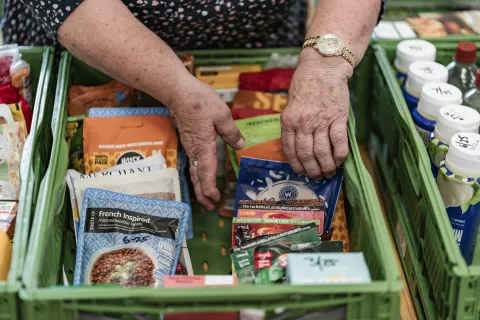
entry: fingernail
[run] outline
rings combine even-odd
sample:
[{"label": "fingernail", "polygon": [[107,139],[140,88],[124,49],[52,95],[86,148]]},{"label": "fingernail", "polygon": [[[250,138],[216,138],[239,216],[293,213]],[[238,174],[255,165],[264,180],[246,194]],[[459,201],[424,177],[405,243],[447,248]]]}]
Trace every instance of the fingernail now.
[{"label": "fingernail", "polygon": [[243,149],[245,145],[245,141],[244,137],[242,137],[237,141],[236,146],[236,148],[239,149]]}]

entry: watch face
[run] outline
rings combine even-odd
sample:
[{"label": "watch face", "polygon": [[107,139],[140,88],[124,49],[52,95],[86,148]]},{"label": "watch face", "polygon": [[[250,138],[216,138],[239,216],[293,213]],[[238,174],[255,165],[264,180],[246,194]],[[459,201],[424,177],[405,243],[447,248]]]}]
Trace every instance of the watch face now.
[{"label": "watch face", "polygon": [[343,42],[336,36],[332,34],[327,34],[322,36],[320,40],[318,41],[317,46],[318,50],[324,54],[329,55],[340,55],[343,47]]}]

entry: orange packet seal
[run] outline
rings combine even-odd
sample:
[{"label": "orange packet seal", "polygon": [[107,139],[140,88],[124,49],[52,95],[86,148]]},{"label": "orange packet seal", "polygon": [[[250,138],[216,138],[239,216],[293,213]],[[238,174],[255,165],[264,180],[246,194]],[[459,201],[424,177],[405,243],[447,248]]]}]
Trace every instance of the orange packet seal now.
[{"label": "orange packet seal", "polygon": [[281,141],[281,138],[278,138],[246,148],[236,151],[236,155],[239,164],[242,157],[247,157],[260,159],[265,160],[277,161],[282,162],[288,162],[283,152]]},{"label": "orange packet seal", "polygon": [[239,90],[234,97],[233,104],[232,108],[247,108],[266,110],[272,110],[276,112],[281,113],[287,105],[288,101],[288,96],[280,94],[276,94],[258,91]]},{"label": "orange packet seal", "polygon": [[104,170],[116,165],[138,161],[153,155],[160,154],[164,156],[168,167],[173,168],[177,168],[177,156],[178,140],[173,119],[168,117],[160,116],[131,116],[129,117],[95,118],[85,118],[84,123],[84,147],[85,173],[87,174]]},{"label": "orange packet seal", "polygon": [[349,236],[348,231],[345,211],[343,187],[340,191],[332,223],[333,232],[331,240],[335,241],[336,240],[341,240],[343,243],[344,252],[349,252],[350,250]]}]

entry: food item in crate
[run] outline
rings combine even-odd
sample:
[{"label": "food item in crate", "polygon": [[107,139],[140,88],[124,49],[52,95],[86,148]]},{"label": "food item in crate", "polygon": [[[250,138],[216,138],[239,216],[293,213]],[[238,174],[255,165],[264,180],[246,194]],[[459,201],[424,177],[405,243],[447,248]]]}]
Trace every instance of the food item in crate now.
[{"label": "food item in crate", "polygon": [[84,155],[83,144],[83,120],[69,119],[74,121],[67,122],[67,127],[66,131],[67,135],[67,142],[69,150],[69,168],[77,171],[83,174],[85,173]]},{"label": "food item in crate", "polygon": [[462,94],[460,90],[452,85],[446,83],[436,82],[432,82],[426,84],[423,86],[419,101],[418,106],[412,110],[412,117],[416,128],[426,147],[428,147],[430,134],[434,129],[436,121],[438,120],[440,108],[445,105],[458,104],[462,104]]},{"label": "food item in crate", "polygon": [[18,207],[18,201],[14,200],[0,200],[0,229],[4,232],[11,238],[13,238]]},{"label": "food item in crate", "polygon": [[326,231],[322,236],[322,240],[339,240],[343,242],[343,252],[350,252],[350,245],[348,228],[345,209],[344,198],[344,193],[343,188],[340,191],[340,192],[330,230]]},{"label": "food item in crate", "polygon": [[298,61],[299,55],[297,54],[286,54],[272,53],[272,54],[269,59],[265,66],[265,70],[271,69],[286,68],[296,68]]},{"label": "food item in crate", "polygon": [[201,81],[208,84],[214,88],[220,96],[224,102],[228,103],[232,102],[235,94],[238,90],[239,80],[239,75],[244,72],[254,72],[262,70],[261,66],[256,64],[252,65],[243,65],[221,66],[207,66],[197,67],[195,71],[195,76]]},{"label": "food item in crate", "polygon": [[324,223],[325,217],[324,204],[322,200],[301,200],[279,201],[265,201],[259,200],[255,201],[251,200],[243,200],[239,202],[236,217],[241,218],[259,218],[267,220],[271,220],[271,223],[276,223],[280,221],[288,219],[297,220],[313,220],[318,222],[318,230],[321,235],[324,231]]},{"label": "food item in crate", "polygon": [[[272,115],[269,115],[234,121],[245,139],[245,148],[246,148],[275,139],[280,138],[281,134],[280,119],[280,114],[276,114]],[[239,168],[235,151],[232,147],[228,146],[228,152],[231,163],[237,177],[238,176]]]},{"label": "food item in crate", "polygon": [[14,123],[13,115],[10,109],[9,105],[4,104],[0,104],[0,124]]},{"label": "food item in crate", "polygon": [[[13,120],[9,122],[7,118],[3,119],[0,117],[1,124],[5,123],[5,120],[7,120],[6,124],[7,123],[13,122],[17,122],[22,123],[24,127],[24,131],[27,133],[28,132],[27,127],[27,126],[23,112],[19,103],[16,103],[12,104],[7,104],[9,105],[1,104],[0,107],[4,110],[5,110],[5,114],[8,118],[10,115]],[[10,110],[10,114],[6,113],[5,106]]]},{"label": "food item in crate", "polygon": [[96,118],[86,118],[84,121],[84,132],[85,172],[90,173],[104,170],[115,165],[138,161],[155,154],[160,154],[164,156],[168,167],[177,167],[177,157],[178,139],[172,118],[161,116],[132,116],[130,117]]},{"label": "food item in crate", "polygon": [[122,107],[124,108],[91,108],[88,113],[88,117],[93,118],[108,118],[115,117],[138,116],[160,116],[171,117],[170,113],[166,107],[146,107],[128,108]]},{"label": "food item in crate", "polygon": [[296,174],[288,163],[263,160],[243,157],[241,163],[237,191],[235,212],[238,212],[238,205],[241,200],[269,200],[273,201],[304,200],[322,200],[324,203],[325,211],[324,232],[329,231],[333,220],[336,206],[342,184],[343,174],[343,168],[337,168],[336,175],[331,179],[318,180],[316,181],[305,176]]},{"label": "food item in crate", "polygon": [[124,287],[162,287],[164,276],[175,274],[190,209],[188,205],[181,202],[159,200],[133,196],[97,189],[87,189],[84,196],[79,232],[74,280],[75,285],[85,284],[90,285],[105,283],[119,284]]},{"label": "food item in crate", "polygon": [[182,246],[176,268],[175,275],[186,276],[194,275],[193,274],[193,269],[189,251],[187,245],[186,247],[186,242],[185,240]]},{"label": "food item in crate", "polygon": [[85,114],[90,108],[99,107],[125,107],[132,106],[133,102],[133,88],[114,80],[105,85],[97,86],[88,86],[74,85],[70,87],[68,94],[68,116],[72,116]]},{"label": "food item in crate", "polygon": [[297,227],[311,223],[315,223],[319,229],[318,225],[320,224],[320,220],[305,220],[286,218],[288,219],[270,218],[233,218],[232,225],[232,247],[243,245],[247,242],[250,242],[254,239],[261,236],[277,234]]},{"label": "food item in crate", "polygon": [[271,245],[279,243],[299,243],[316,242],[320,240],[315,223],[312,223],[307,225],[299,227],[273,235],[263,236],[258,239],[249,242],[244,245],[235,247],[230,250],[233,263],[234,270],[241,284],[252,283],[255,281],[254,276],[255,254],[255,248],[261,245]]},{"label": "food item in crate", "polygon": [[480,112],[480,68],[477,72],[475,82],[475,87],[470,90],[466,92],[463,98],[464,102],[464,105],[468,106],[474,109],[479,112]]},{"label": "food item in crate", "polygon": [[448,105],[440,108],[440,115],[433,131],[430,136],[430,140],[428,150],[431,162],[432,173],[435,179],[438,174],[438,170],[441,161],[443,161],[448,151],[450,141],[455,134],[462,132],[471,132],[475,133],[479,132],[480,120],[480,114],[472,108],[460,105]]},{"label": "food item in crate", "polygon": [[319,241],[318,242],[291,244],[284,244],[280,243],[271,245],[261,245],[255,248],[254,259],[255,257],[255,284],[263,284],[284,283],[286,279],[286,270],[288,263],[288,255],[293,253],[320,252],[343,252],[343,245],[342,241]]},{"label": "food item in crate", "polygon": [[232,116],[234,120],[239,120],[251,118],[259,116],[275,114],[276,112],[272,110],[251,109],[245,109],[235,108],[231,110]]},{"label": "food item in crate", "polygon": [[25,61],[21,59],[11,64],[10,68],[10,72],[12,84],[25,99],[31,107],[33,102],[32,97],[32,92],[30,76],[31,71],[30,64]]},{"label": "food item in crate", "polygon": [[287,276],[287,282],[293,285],[315,285],[338,284],[368,284],[372,282],[369,270],[364,257],[363,253],[339,253],[328,252],[324,253],[293,253],[288,255]]},{"label": "food item in crate", "polygon": [[407,21],[417,33],[421,37],[444,37],[450,35],[473,35],[477,33],[475,30],[475,19],[476,11],[472,10],[473,11],[462,11],[444,12],[440,13],[436,12],[432,12],[420,13],[418,17],[410,17],[406,19]]},{"label": "food item in crate", "polygon": [[14,104],[18,104],[22,112],[23,116],[26,126],[27,130],[29,130],[31,125],[32,119],[32,113],[31,108],[28,103],[18,92],[12,85],[5,85],[0,87],[0,104],[7,104],[9,105]]},{"label": "food item in crate", "polygon": [[436,47],[431,43],[427,41],[419,39],[414,39],[410,40],[405,40],[398,43],[396,50],[396,56],[394,64],[397,73],[396,75],[401,87],[403,87],[407,78],[409,67],[413,62],[420,61],[435,61],[436,57]]},{"label": "food item in crate", "polygon": [[18,122],[0,125],[0,200],[18,200],[20,191],[20,164],[26,135],[23,124]]},{"label": "food item in crate", "polygon": [[10,70],[11,65],[17,62],[20,58],[20,55],[17,44],[7,45],[0,47],[0,85],[8,85],[12,83],[11,75]]},{"label": "food item in crate", "polygon": [[8,274],[10,267],[12,251],[12,245],[11,240],[9,237],[4,231],[0,230],[0,253],[1,251],[0,258],[0,281],[7,281],[8,275]]},{"label": "food item in crate", "polygon": [[449,218],[453,229],[454,236],[462,254],[469,266],[472,262],[473,258],[480,226],[480,135],[476,133],[465,132],[453,135],[449,147],[445,160],[440,163],[440,171],[437,178],[437,183]]},{"label": "food item in crate", "polygon": [[288,162],[283,152],[281,140],[280,138],[275,139],[249,147],[239,150],[235,151],[238,163],[240,163],[242,157],[256,158],[259,159],[275,161],[284,162]]},{"label": "food item in crate", "polygon": [[238,90],[244,90],[271,92],[288,91],[295,69],[291,68],[280,68],[278,69],[273,69],[257,72],[245,72],[240,75],[239,79],[239,83]]},{"label": "food item in crate", "polygon": [[[97,177],[93,177],[85,179],[78,179],[74,181],[75,198],[78,205],[78,212],[82,213],[82,202],[86,188],[97,188],[124,194],[133,195],[146,198],[175,201],[181,201],[181,197],[178,171],[174,168],[151,170],[141,170],[145,172],[137,172],[125,175],[116,175],[118,174]],[[75,230],[78,232],[78,227],[79,217],[74,215]]]},{"label": "food item in crate", "polygon": [[[235,287],[238,283],[236,276],[222,275],[187,276],[174,276],[166,276],[164,279],[164,288],[187,288],[210,287]],[[206,312],[184,313],[169,313],[164,315],[164,320],[238,320],[238,312]]]},{"label": "food item in crate", "polygon": [[465,93],[470,89],[475,87],[475,81],[477,70],[476,62],[477,52],[477,47],[474,42],[468,41],[462,41],[457,43],[457,46],[455,52],[455,59],[446,67],[449,72],[449,78],[448,83],[452,84],[461,90],[463,95]]},{"label": "food item in crate", "polygon": [[432,82],[439,82],[446,83],[448,79],[448,70],[442,65],[436,62],[422,60],[410,64],[407,79],[405,83],[405,87],[402,90],[404,96],[408,107],[411,112],[418,104],[422,89],[425,84]]},{"label": "food item in crate", "polygon": [[240,90],[235,94],[233,102],[232,110],[237,108],[244,109],[272,110],[278,113],[282,112],[286,106],[288,102],[288,96],[283,94],[275,94],[266,92],[256,91]]}]

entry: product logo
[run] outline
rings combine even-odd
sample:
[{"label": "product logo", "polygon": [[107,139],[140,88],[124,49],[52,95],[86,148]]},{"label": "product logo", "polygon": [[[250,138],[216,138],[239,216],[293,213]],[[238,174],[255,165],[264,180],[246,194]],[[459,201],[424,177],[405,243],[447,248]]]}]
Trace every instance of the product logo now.
[{"label": "product logo", "polygon": [[298,192],[296,188],[292,186],[284,186],[279,192],[279,199],[282,200],[296,200],[298,196]]},{"label": "product logo", "polygon": [[141,154],[135,151],[129,151],[124,153],[118,158],[116,163],[117,165],[122,164],[137,162],[137,161],[145,159],[143,158],[145,157]]},{"label": "product logo", "polygon": [[454,236],[456,241],[458,245],[460,245],[463,235],[463,230],[454,229],[453,232],[454,230]]}]

